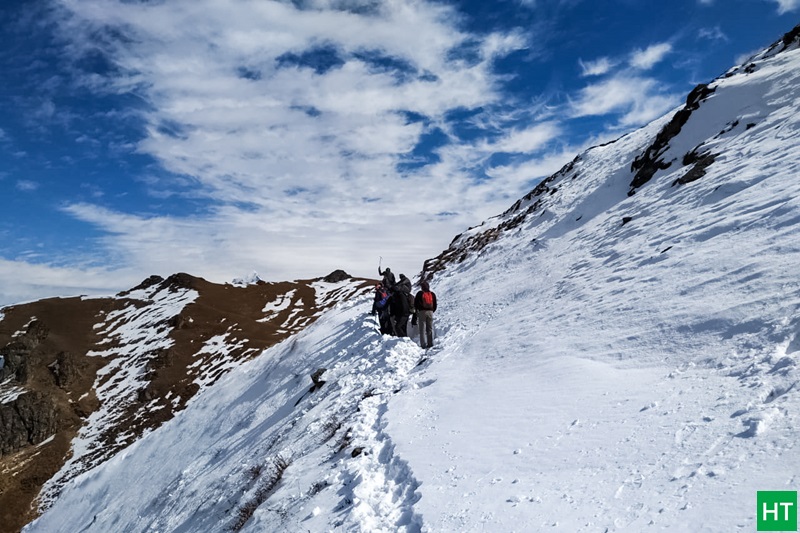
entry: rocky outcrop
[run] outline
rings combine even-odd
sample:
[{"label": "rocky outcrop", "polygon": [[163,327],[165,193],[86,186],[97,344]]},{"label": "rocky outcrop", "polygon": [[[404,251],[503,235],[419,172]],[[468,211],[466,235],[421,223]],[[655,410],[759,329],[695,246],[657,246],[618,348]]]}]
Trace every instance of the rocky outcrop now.
[{"label": "rocky outcrop", "polygon": [[58,354],[55,362],[51,364],[49,368],[53,374],[56,381],[56,385],[62,389],[69,389],[83,376],[86,365],[82,359],[70,352],[63,351]]},{"label": "rocky outcrop", "polygon": [[713,93],[714,89],[705,84],[700,84],[693,89],[687,97],[685,106],[679,110],[657,135],[653,143],[638,157],[631,163],[631,171],[636,173],[630,185],[629,196],[635,194],[636,189],[644,185],[660,170],[668,169],[673,161],[664,161],[663,156],[669,147],[669,142],[680,133],[694,111],[698,109],[701,103]]},{"label": "rocky outcrop", "polygon": [[21,395],[11,402],[0,405],[0,456],[9,454],[21,449],[26,446],[38,444],[44,441],[59,430],[59,425],[56,406],[52,399],[40,392],[30,392]]},{"label": "rocky outcrop", "polygon": [[28,378],[28,372],[30,361],[30,356],[33,350],[48,336],[49,332],[48,328],[40,321],[33,321],[28,326],[24,334],[2,348],[0,348],[0,357],[2,357],[4,362],[3,366],[0,370],[0,384],[11,378],[21,384],[27,383]]},{"label": "rocky outcrop", "polygon": [[6,385],[19,387],[21,392],[14,400],[0,405],[0,457],[18,450],[30,444],[38,444],[56,432],[59,425],[54,402],[47,396],[39,392],[29,392],[23,388],[34,372],[32,360],[34,351],[49,335],[49,330],[43,322],[35,320],[29,324],[24,333],[0,349],[0,354],[5,362],[0,372],[0,382]]},{"label": "rocky outcrop", "polygon": [[560,181],[568,178],[574,181],[578,176],[574,166],[581,160],[580,155],[556,173],[543,180],[537,186],[498,217],[502,221],[480,232],[480,227],[470,228],[471,235],[461,234],[455,237],[448,248],[436,257],[425,261],[421,275],[421,281],[430,281],[436,273],[444,270],[450,265],[461,263],[472,254],[478,253],[505,233],[518,227],[533,214],[543,210],[548,198],[558,193],[559,189],[557,185]]},{"label": "rocky outcrop", "polygon": [[163,282],[164,280],[161,276],[155,275],[151,275],[134,288],[118,293],[118,296],[126,296],[135,291],[147,289],[148,288]]},{"label": "rocky outcrop", "polygon": [[337,269],[325,277],[324,276],[323,281],[330,283],[337,283],[351,279],[351,276],[343,270]]}]

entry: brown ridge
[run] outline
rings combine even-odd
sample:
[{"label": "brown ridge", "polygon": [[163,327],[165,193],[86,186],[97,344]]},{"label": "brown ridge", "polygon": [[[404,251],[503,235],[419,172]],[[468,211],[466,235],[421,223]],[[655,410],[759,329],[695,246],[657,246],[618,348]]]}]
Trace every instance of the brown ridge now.
[{"label": "brown ridge", "polygon": [[[101,344],[105,339],[102,325],[109,314],[132,305],[145,313],[154,302],[135,299],[141,289],[149,292],[194,290],[199,294],[194,301],[156,327],[167,332],[173,344],[168,348],[129,355],[131,364],[140,365],[144,384],[136,394],[116,399],[114,425],[105,429],[97,449],[84,456],[73,476],[97,466],[140,437],[144,431],[156,428],[174,416],[202,387],[211,385],[231,369],[231,364],[252,358],[303,329],[336,303],[367,292],[376,281],[352,278],[339,271],[324,279],[341,280],[329,299],[319,303],[312,284],[321,280],[270,283],[262,282],[244,287],[216,284],[184,273],[166,278],[150,277],[137,287],[112,298],[55,298],[4,308],[0,325],[0,354],[6,357],[5,367],[0,370],[0,396],[13,389],[25,393],[0,406],[0,533],[17,532],[40,513],[40,489],[69,461],[72,441],[89,416],[102,406],[94,392],[97,385],[122,379],[112,372],[98,382],[98,371],[120,355],[113,352],[118,345]],[[198,353],[210,338],[225,336],[226,353]],[[109,358],[86,354],[111,350]],[[276,311],[263,311],[272,302]]]}]

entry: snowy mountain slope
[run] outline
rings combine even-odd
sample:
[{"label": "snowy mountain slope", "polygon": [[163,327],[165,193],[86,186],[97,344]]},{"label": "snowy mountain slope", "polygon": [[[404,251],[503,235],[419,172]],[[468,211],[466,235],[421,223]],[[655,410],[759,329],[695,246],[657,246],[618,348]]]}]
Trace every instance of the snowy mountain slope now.
[{"label": "snowy mountain slope", "polygon": [[372,284],[339,272],[335,281],[318,280],[278,283],[261,282],[243,286],[218,285],[181,273],[165,280],[152,276],[137,288],[112,298],[54,299],[6,308],[0,330],[0,508],[0,531],[19,531],[41,487],[37,502],[42,510],[57,498],[62,487],[77,475],[94,468],[170,418],[194,397],[236,366],[312,323],[324,310],[361,293]]},{"label": "snowy mountain slope", "polygon": [[[608,531],[755,531],[757,490],[798,490],[800,459],[795,451],[800,410],[797,362],[800,355],[800,239],[800,113],[800,54],[797,29],[766,52],[689,95],[686,106],[619,141],[589,150],[498,217],[458,237],[423,273],[439,296],[436,347],[424,354],[412,340],[379,336],[367,296],[341,305],[295,336],[232,371],[192,399],[186,409],[103,464],[73,479],[46,513],[24,531]],[[321,387],[311,380],[323,368]]]},{"label": "snowy mountain slope", "polygon": [[[229,373],[205,393],[197,396],[183,412],[103,465],[71,482],[55,505],[27,530],[36,531],[94,530],[157,531],[221,531],[247,519],[248,530],[281,530],[301,515],[306,528],[313,530],[339,525],[365,531],[404,525],[412,528],[420,522],[413,512],[416,483],[404,462],[393,455],[391,442],[383,434],[386,398],[412,373],[422,351],[409,340],[382,338],[375,330],[375,320],[364,313],[369,298],[338,308],[296,337],[266,351],[262,356]],[[323,367],[325,384],[312,393],[310,375]],[[288,464],[275,491],[269,490],[277,465]],[[358,446],[371,446],[367,452],[351,458]],[[325,515],[314,512],[315,506],[326,509]]]},{"label": "snowy mountain slope", "polygon": [[[688,531],[754,530],[756,490],[797,490],[800,465],[795,450],[800,402],[796,392],[800,326],[798,270],[800,209],[800,114],[800,55],[795,45],[709,85],[713,91],[693,111],[679,132],[657,150],[667,163],[628,197],[635,170],[630,166],[672,122],[672,116],[609,145],[589,150],[526,201],[542,200],[528,212],[524,202],[499,219],[464,236],[429,266],[445,266],[433,278],[444,307],[438,327],[443,334],[435,385],[389,403],[396,416],[389,428],[421,485],[417,510],[430,531],[536,531],[552,525],[563,531],[669,530]],[[715,153],[702,178],[682,185],[678,182],[693,166],[682,164],[684,153]],[[521,211],[525,214],[510,230],[490,233]]]}]

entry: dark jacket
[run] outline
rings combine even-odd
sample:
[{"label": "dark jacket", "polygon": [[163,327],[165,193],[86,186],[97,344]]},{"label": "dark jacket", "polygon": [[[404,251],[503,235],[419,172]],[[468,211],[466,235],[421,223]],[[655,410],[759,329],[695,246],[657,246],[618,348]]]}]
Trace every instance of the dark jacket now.
[{"label": "dark jacket", "polygon": [[388,267],[384,270],[382,272],[379,266],[378,268],[378,273],[383,277],[382,284],[389,290],[393,289],[396,282],[394,275]]},{"label": "dark jacket", "polygon": [[405,317],[407,318],[410,313],[410,309],[409,300],[406,293],[395,290],[390,299],[390,311],[393,316],[398,317]]},{"label": "dark jacket", "polygon": [[407,278],[404,274],[400,274],[400,281],[398,281],[395,287],[395,290],[406,294],[411,294],[412,291],[411,280]]},{"label": "dark jacket", "polygon": [[[421,288],[422,290],[418,292],[415,298],[414,306],[417,311],[431,310],[431,311],[435,312],[437,308],[437,299],[435,293],[431,292],[427,282],[421,282]],[[430,293],[432,297],[432,304],[429,308],[423,304],[423,293]]]}]

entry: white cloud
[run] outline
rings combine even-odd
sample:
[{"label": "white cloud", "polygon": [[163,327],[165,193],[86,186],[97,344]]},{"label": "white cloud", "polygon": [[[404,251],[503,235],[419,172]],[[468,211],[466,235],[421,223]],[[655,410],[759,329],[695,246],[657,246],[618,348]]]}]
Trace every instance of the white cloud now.
[{"label": "white cloud", "polygon": [[711,28],[704,28],[700,29],[698,33],[698,37],[702,39],[706,39],[714,41],[719,41],[728,42],[729,39],[719,26]]},{"label": "white cloud", "polygon": [[29,180],[18,180],[16,183],[16,188],[21,191],[26,192],[31,192],[37,190],[39,187],[39,183]]},{"label": "white cloud", "polygon": [[[82,81],[93,90],[137,95],[147,104],[140,112],[146,133],[135,149],[152,157],[175,176],[173,183],[159,172],[138,177],[157,198],[180,202],[188,181],[194,184],[191,194],[207,201],[205,216],[178,216],[165,209],[145,216],[82,202],[64,206],[65,213],[102,231],[96,247],[114,260],[96,278],[120,291],[148,275],[185,271],[221,282],[254,270],[268,280],[316,277],[340,267],[355,275],[374,276],[378,255],[397,272],[415,275],[425,259],[439,253],[462,230],[504,210],[529,188],[530,180],[552,172],[575,155],[558,140],[567,118],[617,113],[619,126],[643,123],[668,110],[678,100],[660,93],[655,81],[626,73],[585,88],[564,109],[550,110],[526,127],[508,128],[507,123],[521,124],[517,116],[480,115],[474,119],[487,131],[509,131],[493,142],[446,143],[435,150],[439,162],[413,170],[397,165],[416,156],[414,152],[424,135],[437,129],[454,136],[447,118],[453,111],[488,109],[505,103],[493,66],[495,59],[529,46],[519,33],[465,34],[456,11],[442,4],[415,0],[347,2],[352,11],[335,8],[343,2],[316,0],[301,10],[296,3],[267,0],[196,0],[192,2],[131,2],[119,0],[58,0],[65,11],[59,19],[75,53],[103,51],[118,68],[107,78],[87,74]],[[622,62],[611,57],[580,63],[584,76],[608,75]],[[503,167],[492,167],[478,180],[475,173],[497,152],[529,155]],[[670,51],[657,45],[636,53],[630,61],[646,69]],[[61,284],[56,275],[80,275],[85,270],[49,268],[41,275]],[[113,205],[111,188],[103,198]]]},{"label": "white cloud", "polygon": [[643,50],[637,50],[632,53],[630,59],[630,65],[635,68],[643,70],[649,70],[663,59],[668,54],[672,51],[672,45],[668,43],[658,43],[650,46]]},{"label": "white cloud", "polygon": [[778,14],[782,15],[789,12],[794,11],[800,7],[800,0],[770,0],[778,4]]},{"label": "white cloud", "polygon": [[[84,204],[69,206],[68,213],[109,233],[102,243],[126,260],[160,272],[185,267],[222,276],[255,268],[266,276],[323,275],[335,264],[354,269],[393,248],[419,271],[424,259],[439,252],[464,227],[507,207],[502,203],[485,201],[492,192],[482,189],[463,195],[474,179],[467,169],[443,163],[414,172],[397,170],[398,163],[414,149],[431,124],[445,127],[444,118],[452,110],[486,108],[501,100],[491,63],[497,58],[528,45],[518,33],[475,36],[458,29],[459,14],[442,4],[417,1],[363,2],[365,9],[337,10],[332,2],[317,1],[312,9],[302,10],[287,2],[242,0],[148,3],[107,0],[59,0],[69,13],[64,27],[78,49],[94,50],[100,42],[124,75],[104,81],[106,90],[122,93],[135,91],[149,104],[143,115],[148,132],[137,148],[177,175],[191,176],[198,184],[197,192],[217,206],[209,217],[189,219],[169,216],[139,217]],[[334,68],[307,66],[297,59],[313,60],[321,48]],[[120,31],[127,38],[97,42],[94,31]],[[537,145],[534,134],[514,140],[518,147]],[[91,76],[85,83],[98,87],[103,80]],[[456,217],[436,217],[441,212],[458,212]],[[426,122],[408,119],[409,114],[426,117]],[[158,194],[169,197],[162,180]]]},{"label": "white cloud", "polygon": [[664,114],[676,105],[680,101],[675,95],[663,94],[659,92],[659,83],[653,79],[621,74],[596,84],[585,87],[571,103],[572,117],[591,116],[600,116],[613,113],[623,115],[619,121],[619,126],[631,126],[644,124]]},{"label": "white cloud", "polygon": [[536,152],[552,141],[558,138],[562,131],[561,127],[557,122],[549,121],[524,129],[511,131],[510,133],[494,143],[482,145],[482,150],[488,152],[529,153]]},{"label": "white cloud", "polygon": [[44,298],[57,296],[66,297],[85,295],[112,295],[124,288],[130,288],[143,279],[140,274],[129,269],[125,271],[111,271],[95,268],[63,267],[0,259],[0,308],[7,305]]},{"label": "white cloud", "polygon": [[618,62],[607,57],[603,57],[592,61],[588,61],[578,60],[582,71],[582,76],[586,77],[591,76],[598,76],[603,75],[611,71],[618,63]]}]

